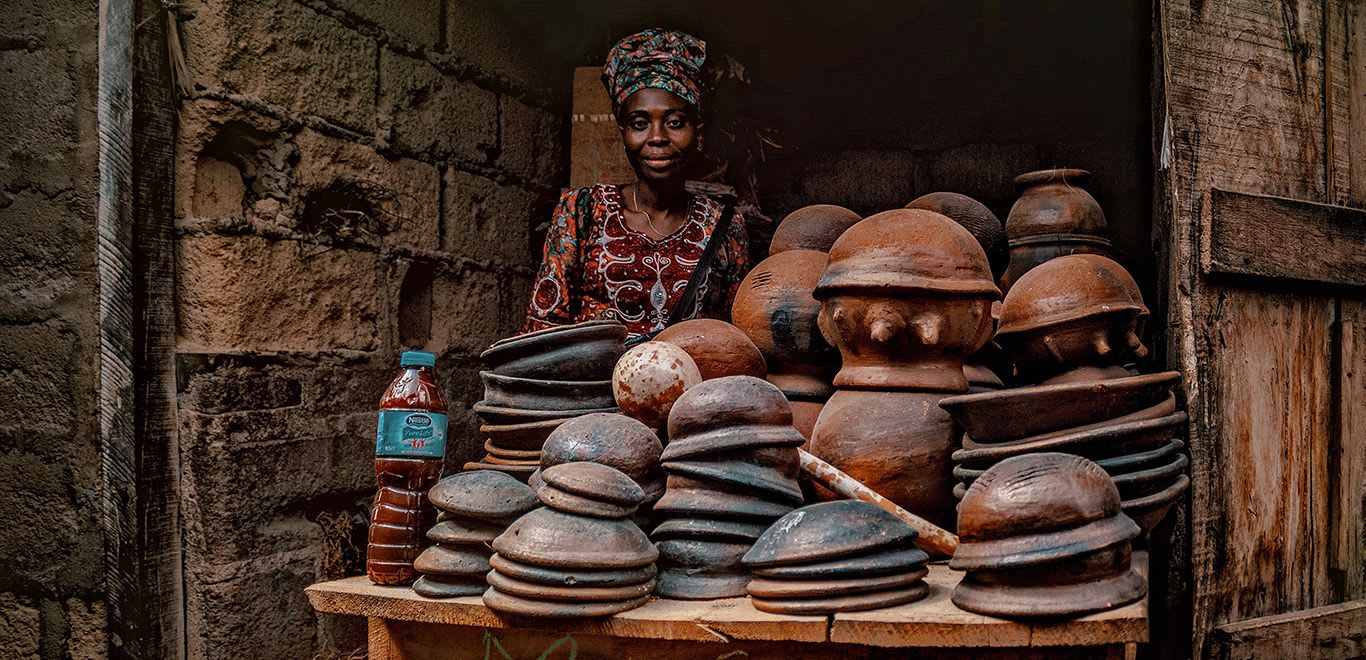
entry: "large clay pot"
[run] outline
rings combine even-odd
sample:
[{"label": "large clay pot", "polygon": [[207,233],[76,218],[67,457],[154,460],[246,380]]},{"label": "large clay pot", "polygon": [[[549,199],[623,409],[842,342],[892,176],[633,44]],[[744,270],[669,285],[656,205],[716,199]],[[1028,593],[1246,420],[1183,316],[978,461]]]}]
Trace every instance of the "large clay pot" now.
[{"label": "large clay pot", "polygon": [[672,344],[682,349],[692,357],[699,370],[703,380],[732,375],[746,375],[762,378],[767,377],[767,368],[762,354],[746,334],[731,324],[715,319],[693,319],[668,327],[657,335],[654,340]]},{"label": "large clay pot", "polygon": [[827,204],[818,204],[800,208],[784,217],[773,234],[769,252],[770,256],[790,250],[805,249],[826,252],[844,231],[861,220],[860,216],[851,210],[840,206]]},{"label": "large clay pot", "polygon": [[[839,390],[830,399],[817,422],[810,445],[811,452],[898,505],[944,528],[953,528],[955,502],[952,496],[951,455],[956,447],[957,432],[949,415],[937,406],[944,394],[931,392]],[[836,499],[833,495],[822,493],[828,499]]]},{"label": "large clay pot", "polygon": [[1111,244],[1106,235],[1106,219],[1101,207],[1084,187],[1090,176],[1088,171],[1077,169],[1049,169],[1022,174],[1014,179],[1020,195],[1007,217],[1006,228],[1010,246],[1010,264],[1001,279],[1001,289],[1007,292],[1024,273],[1053,258],[1071,254],[1109,254]]},{"label": "large clay pot", "polygon": [[826,253],[800,249],[785,251],[767,258],[754,267],[740,284],[732,308],[732,323],[747,335],[763,355],[768,367],[768,380],[778,386],[790,400],[823,401],[834,391],[831,381],[839,366],[839,355],[823,338],[816,323],[821,304],[811,295],[826,266]]},{"label": "large clay pot", "polygon": [[960,224],[972,234],[987,255],[993,275],[998,278],[1003,274],[1009,262],[1009,244],[1003,224],[991,210],[977,200],[962,194],[949,192],[934,192],[922,196],[907,204],[905,208],[926,210],[940,213]]}]

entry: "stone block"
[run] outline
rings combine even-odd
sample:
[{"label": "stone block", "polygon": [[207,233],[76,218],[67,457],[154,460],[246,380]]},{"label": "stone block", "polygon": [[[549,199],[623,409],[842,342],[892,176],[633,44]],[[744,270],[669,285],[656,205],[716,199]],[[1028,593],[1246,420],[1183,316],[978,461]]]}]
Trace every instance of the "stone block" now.
[{"label": "stone block", "polygon": [[[8,326],[0,334],[0,428],[46,435],[74,434],[77,424],[77,384],[69,367],[78,356],[75,332],[60,321],[54,320],[42,323]],[[33,448],[24,442],[22,447]]]},{"label": "stone block", "polygon": [[539,192],[508,184],[502,184],[477,174],[451,169],[446,172],[444,250],[462,256],[479,260],[491,259],[509,265],[533,267],[539,264],[541,245],[532,246],[531,231],[533,227],[549,220],[558,196],[552,193]]},{"label": "stone block", "polygon": [[179,408],[210,414],[292,407],[301,404],[301,385],[297,376],[286,369],[261,366],[215,365],[201,371],[188,371],[183,360],[177,370],[180,378],[188,383],[178,400]]},{"label": "stone block", "polygon": [[[100,569],[99,555],[88,556],[81,544],[80,526],[94,521],[82,515],[73,499],[73,491],[85,484],[94,485],[94,475],[77,475],[56,449],[73,442],[69,435],[35,435],[24,439],[25,444],[44,444],[53,449],[48,451],[10,450],[0,454],[0,511],[8,512],[0,526],[0,575],[21,576],[30,580],[54,585],[74,558],[93,563],[88,573],[98,576]],[[19,433],[8,431],[0,435],[1,446],[13,447]],[[62,579],[63,586],[69,586],[71,581]]]},{"label": "stone block", "polygon": [[38,609],[32,605],[28,598],[11,593],[0,594],[0,657],[24,660],[39,658],[40,618]]},{"label": "stone block", "polygon": [[235,660],[241,658],[310,658],[315,656],[315,616],[303,590],[315,580],[318,549],[309,549],[252,558],[238,574],[226,578],[194,561],[187,561],[186,628],[188,635],[188,657],[206,660]]},{"label": "stone block", "polygon": [[251,236],[234,237],[193,235],[182,238],[178,246],[177,263],[178,333],[182,352],[373,350],[378,344],[378,319],[380,314],[377,299],[380,283],[376,256],[372,253],[289,241],[273,241]]},{"label": "stone block", "polygon": [[93,128],[81,108],[82,79],[70,54],[58,47],[33,51],[23,50],[0,50],[0,87],[7,92],[0,96],[0,115],[6,118],[6,139],[0,143],[0,190],[9,191],[32,187],[49,197],[75,187],[82,174],[92,169],[81,165],[93,163],[93,145],[83,145],[80,139],[83,134],[92,139],[87,130]]},{"label": "stone block", "polygon": [[499,98],[500,144],[498,164],[514,174],[543,185],[558,187],[563,184],[567,174],[566,145],[569,137],[568,124],[565,118],[544,109],[526,104],[507,96]]},{"label": "stone block", "polygon": [[108,656],[108,637],[105,624],[107,615],[104,604],[100,602],[87,602],[77,599],[67,599],[66,604],[66,618],[68,622],[69,632],[66,647],[71,660],[105,660]]},{"label": "stone block", "polygon": [[366,22],[379,27],[394,37],[420,47],[428,48],[435,47],[441,38],[440,7],[443,0],[390,0],[386,2],[374,2],[370,0],[335,0],[334,5]]},{"label": "stone block", "polygon": [[230,0],[222,3],[196,0],[186,4],[197,17],[182,24],[187,63],[198,84],[257,99],[328,119],[342,126],[368,134],[374,132],[376,112],[374,100],[377,44],[339,21],[291,0]]},{"label": "stone block", "polygon": [[500,302],[496,277],[493,273],[472,269],[454,269],[439,271],[433,286],[432,334],[427,349],[440,355],[474,357],[500,336],[498,306]]},{"label": "stone block", "polygon": [[306,129],[295,138],[299,159],[295,169],[299,207],[296,211],[298,230],[368,240],[382,234],[385,244],[425,249],[437,249],[439,242],[440,177],[435,166],[409,158],[389,159],[377,153],[372,147],[331,137]]},{"label": "stone block", "polygon": [[37,190],[27,189],[8,196],[0,191],[0,226],[4,226],[5,240],[0,249],[0,321],[16,323],[39,321],[52,318],[57,312],[87,305],[83,300],[94,289],[94,211],[72,192],[49,198]]},{"label": "stone block", "polygon": [[281,121],[246,109],[234,104],[207,99],[181,103],[175,151],[175,212],[177,219],[201,218],[242,221],[247,204],[262,197],[287,201],[291,184],[288,179],[293,146],[289,143]]},{"label": "stone block", "polygon": [[[535,38],[515,26],[527,21],[514,21],[511,12],[517,11],[517,3],[501,2],[497,0],[447,0],[446,51],[466,62],[522,88],[544,88],[559,84],[568,87],[570,68],[566,65],[558,65],[538,44],[547,37]],[[558,73],[563,73],[563,80],[555,80]]]},{"label": "stone block", "polygon": [[508,336],[518,333],[526,317],[529,304],[534,276],[520,273],[511,273],[503,277],[500,293],[500,308],[499,331],[502,336]]},{"label": "stone block", "polygon": [[481,163],[488,159],[489,151],[497,147],[497,99],[495,94],[466,81],[458,81],[444,74],[426,61],[405,56],[384,49],[381,53],[379,105],[383,114],[391,124],[392,143],[401,152],[412,155],[421,154],[436,158],[450,158]]}]

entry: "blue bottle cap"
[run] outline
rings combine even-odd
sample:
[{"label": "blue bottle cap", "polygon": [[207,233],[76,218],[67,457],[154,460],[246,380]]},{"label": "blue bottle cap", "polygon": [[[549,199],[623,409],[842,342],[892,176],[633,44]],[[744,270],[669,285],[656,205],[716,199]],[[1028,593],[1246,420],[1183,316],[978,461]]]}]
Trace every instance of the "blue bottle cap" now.
[{"label": "blue bottle cap", "polygon": [[435,354],[429,352],[413,351],[406,351],[401,354],[400,366],[404,367],[413,366],[419,366],[434,367],[436,359]]}]

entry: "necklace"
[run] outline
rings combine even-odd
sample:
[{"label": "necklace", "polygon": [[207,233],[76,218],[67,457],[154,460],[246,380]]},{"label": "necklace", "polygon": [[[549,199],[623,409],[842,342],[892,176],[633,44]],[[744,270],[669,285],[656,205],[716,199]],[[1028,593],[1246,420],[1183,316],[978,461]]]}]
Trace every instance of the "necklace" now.
[{"label": "necklace", "polygon": [[650,214],[641,210],[638,202],[637,191],[637,187],[633,186],[632,191],[632,204],[635,208],[631,210],[645,215],[647,219],[647,224],[654,233],[660,238],[664,238],[665,234],[657,229],[653,224]]}]

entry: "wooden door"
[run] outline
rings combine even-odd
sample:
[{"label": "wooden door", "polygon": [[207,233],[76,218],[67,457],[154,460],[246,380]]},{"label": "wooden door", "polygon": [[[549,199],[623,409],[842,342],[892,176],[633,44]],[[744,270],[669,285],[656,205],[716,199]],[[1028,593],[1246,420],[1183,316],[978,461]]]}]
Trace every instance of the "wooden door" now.
[{"label": "wooden door", "polygon": [[1158,207],[1155,242],[1164,246],[1170,365],[1183,371],[1191,417],[1192,483],[1188,522],[1193,655],[1197,657],[1350,657],[1366,653],[1366,562],[1363,501],[1366,497],[1366,251],[1366,108],[1366,4],[1358,0],[1159,0],[1157,4],[1155,107]]}]

